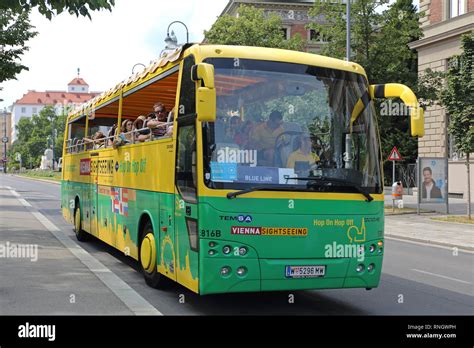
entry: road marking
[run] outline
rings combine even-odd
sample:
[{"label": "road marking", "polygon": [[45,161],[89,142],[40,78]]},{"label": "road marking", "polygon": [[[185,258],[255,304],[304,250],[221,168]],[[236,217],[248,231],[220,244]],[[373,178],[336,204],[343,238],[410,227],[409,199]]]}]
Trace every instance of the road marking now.
[{"label": "road marking", "polygon": [[463,247],[454,246],[449,246],[434,244],[431,242],[423,242],[399,238],[384,236],[384,239],[391,240],[393,240],[406,243],[414,244],[423,246],[427,246],[431,247],[444,249],[453,251],[452,250],[457,247],[459,253],[460,252],[465,253],[474,254],[474,251],[468,250],[463,248]]},{"label": "road marking", "polygon": [[21,198],[17,199],[19,200],[21,204],[27,207],[32,207],[31,204],[28,203],[25,199]]},{"label": "road marking", "polygon": [[467,284],[471,284],[471,283],[466,281],[450,277],[449,277],[442,275],[437,274],[425,271],[416,269],[412,269],[410,270],[422,273],[439,277],[455,281]]},{"label": "road marking", "polygon": [[[37,220],[75,256],[109,288],[135,315],[164,315],[154,307],[125,282],[105,266],[69,237],[62,232],[62,231],[40,212],[30,211]],[[10,190],[13,195],[17,197],[21,196],[16,191]],[[28,204],[31,208],[31,205],[23,199]],[[18,198],[21,202],[22,199]]]}]

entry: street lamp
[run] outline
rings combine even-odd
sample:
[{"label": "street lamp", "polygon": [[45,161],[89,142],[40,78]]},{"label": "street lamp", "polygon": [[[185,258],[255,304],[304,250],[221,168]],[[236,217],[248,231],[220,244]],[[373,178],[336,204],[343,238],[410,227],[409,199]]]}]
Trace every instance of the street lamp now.
[{"label": "street lamp", "polygon": [[169,30],[172,24],[176,23],[180,23],[181,24],[185,27],[186,31],[186,43],[190,42],[189,41],[189,32],[187,27],[183,22],[179,21],[174,21],[170,23],[167,29],[167,36],[165,40],[165,43],[176,43],[176,48],[177,46],[177,41],[173,31],[172,34],[174,37],[174,39],[173,40],[170,36]]},{"label": "street lamp", "polygon": [[142,66],[143,68],[147,68],[146,67],[145,65],[141,63],[139,63],[135,64],[132,68],[132,75],[134,74],[134,70],[136,66]]},{"label": "street lamp", "polygon": [[4,121],[4,135],[2,139],[2,141],[4,145],[4,149],[2,161],[3,161],[3,170],[5,174],[7,171],[7,143],[9,139],[8,140],[7,131],[7,111],[5,107],[3,111]]}]

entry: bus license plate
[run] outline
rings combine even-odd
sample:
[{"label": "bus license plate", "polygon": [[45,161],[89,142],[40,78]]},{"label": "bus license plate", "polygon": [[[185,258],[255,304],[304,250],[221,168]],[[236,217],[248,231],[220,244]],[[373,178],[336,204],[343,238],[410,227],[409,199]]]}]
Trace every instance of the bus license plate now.
[{"label": "bus license plate", "polygon": [[325,275],[326,266],[319,265],[317,266],[286,266],[285,273],[286,277],[289,278],[307,278],[320,277],[324,277]]}]

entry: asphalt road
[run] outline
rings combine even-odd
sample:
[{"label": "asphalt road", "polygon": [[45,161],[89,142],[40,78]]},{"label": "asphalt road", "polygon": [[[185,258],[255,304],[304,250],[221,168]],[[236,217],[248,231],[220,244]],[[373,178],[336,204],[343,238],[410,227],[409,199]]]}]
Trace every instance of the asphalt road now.
[{"label": "asphalt road", "polygon": [[[60,186],[1,174],[0,179],[0,243],[35,244],[39,246],[37,260],[14,258],[0,259],[0,315],[47,314],[97,314],[110,315],[133,314],[196,315],[246,315],[250,314],[267,315],[369,315],[474,315],[474,289],[473,268],[474,254],[461,252],[454,256],[452,249],[396,240],[387,240],[381,283],[379,287],[370,291],[356,289],[230,294],[199,296],[176,284],[165,290],[155,290],[146,285],[135,262],[97,239],[84,243],[78,243],[72,231],[72,226],[64,221],[59,208]],[[290,294],[294,296],[294,304],[288,301]],[[55,225],[42,220],[42,215]]]}]

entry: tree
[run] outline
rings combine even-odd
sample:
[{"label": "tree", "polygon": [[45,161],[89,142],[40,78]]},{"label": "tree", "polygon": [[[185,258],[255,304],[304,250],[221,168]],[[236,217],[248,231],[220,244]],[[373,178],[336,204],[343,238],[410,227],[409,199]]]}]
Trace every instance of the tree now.
[{"label": "tree", "polygon": [[281,18],[275,14],[265,16],[263,10],[248,6],[241,5],[239,9],[239,17],[234,17],[227,14],[217,19],[209,31],[204,31],[205,40],[209,43],[213,44],[232,45],[254,46],[278,48],[297,50],[303,50],[303,41],[300,35],[293,37],[288,40],[284,37]]},{"label": "tree", "polygon": [[[403,83],[416,90],[417,84],[417,54],[408,48],[408,43],[419,39],[422,33],[419,27],[419,15],[411,0],[399,0],[382,10],[389,2],[388,0],[356,0],[351,7],[351,60],[361,64],[366,71],[370,83],[381,84],[392,82]],[[315,23],[308,26],[316,30],[328,42],[323,49],[322,54],[342,59],[346,56],[346,6],[328,1],[322,2],[316,1],[314,6],[310,11],[310,15],[324,17],[326,22],[321,24]],[[416,162],[418,147],[417,139],[409,136],[409,115],[400,114],[398,115],[386,115],[391,117],[384,117],[378,114],[378,119],[385,172],[392,173],[389,169],[390,163],[386,159],[394,145],[402,151],[405,159],[409,162]],[[380,106],[380,101],[376,101],[376,105]]]},{"label": "tree", "polygon": [[460,56],[454,57],[454,63],[446,74],[446,87],[441,91],[440,98],[441,104],[445,107],[450,119],[448,131],[453,135],[456,149],[466,155],[467,177],[467,213],[470,220],[471,218],[471,209],[470,204],[471,200],[470,191],[470,153],[474,152],[474,81],[473,77],[474,71],[474,31],[461,37],[463,52]]},{"label": "tree", "polygon": [[[31,164],[38,167],[41,161],[41,157],[46,149],[51,147],[52,143],[51,139],[54,137],[54,149],[55,159],[59,158],[62,154],[64,134],[66,118],[66,112],[60,115],[56,115],[54,108],[50,106],[41,110],[39,115],[35,115],[31,118],[21,118],[17,125],[18,136],[9,153],[9,161],[14,162],[14,154],[18,152],[21,154],[24,165]],[[53,130],[56,130],[57,134],[53,134]]]},{"label": "tree", "polygon": [[1,48],[0,53],[0,83],[7,80],[16,78],[14,77],[23,70],[27,70],[29,69],[18,61],[25,51],[29,49],[25,44],[29,39],[35,37],[38,32],[33,31],[28,19],[28,12],[26,12],[19,14],[11,10],[0,10],[0,25],[1,29],[0,34],[0,44]]},{"label": "tree", "polygon": [[37,35],[29,21],[29,14],[32,9],[37,8],[41,14],[45,16],[49,19],[54,15],[60,14],[65,10],[72,14],[86,16],[91,18],[90,11],[96,11],[102,9],[106,9],[110,11],[115,4],[115,0],[2,0],[0,3],[0,25],[1,29],[0,36],[0,83],[12,79],[23,70],[29,69],[18,61],[28,48],[25,44],[27,41]]},{"label": "tree", "polygon": [[4,0],[0,2],[0,10],[10,10],[20,14],[29,11],[34,8],[38,8],[40,13],[50,19],[55,15],[62,13],[65,10],[72,14],[90,17],[90,11],[95,11],[103,9],[112,10],[112,8],[115,4],[115,0]]}]

